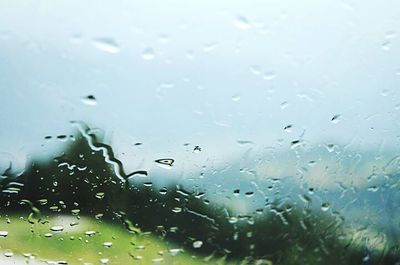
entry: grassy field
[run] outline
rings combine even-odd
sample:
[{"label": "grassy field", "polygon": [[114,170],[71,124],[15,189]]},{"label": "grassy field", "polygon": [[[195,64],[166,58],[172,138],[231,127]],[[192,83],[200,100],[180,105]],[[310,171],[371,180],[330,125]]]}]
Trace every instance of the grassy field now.
[{"label": "grassy field", "polygon": [[14,215],[8,217],[3,215],[0,220],[0,231],[7,231],[9,235],[0,237],[0,249],[2,253],[12,252],[16,255],[34,255],[36,259],[48,261],[65,261],[69,264],[158,264],[203,264],[207,263],[218,264],[229,264],[222,259],[215,260],[211,257],[197,257],[167,242],[152,235],[144,233],[130,233],[121,226],[106,223],[95,219],[83,218],[78,219],[72,216],[62,216],[50,218],[44,222],[30,224],[27,219]]}]

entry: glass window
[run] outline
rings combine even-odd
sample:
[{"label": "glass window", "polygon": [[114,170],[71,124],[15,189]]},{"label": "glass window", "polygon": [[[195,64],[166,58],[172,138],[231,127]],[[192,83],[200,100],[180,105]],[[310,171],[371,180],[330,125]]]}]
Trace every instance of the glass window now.
[{"label": "glass window", "polygon": [[400,61],[400,2],[392,1],[261,1],[196,0],[140,1],[15,0],[0,2],[0,221],[0,264],[263,264],[348,264],[400,265]]}]

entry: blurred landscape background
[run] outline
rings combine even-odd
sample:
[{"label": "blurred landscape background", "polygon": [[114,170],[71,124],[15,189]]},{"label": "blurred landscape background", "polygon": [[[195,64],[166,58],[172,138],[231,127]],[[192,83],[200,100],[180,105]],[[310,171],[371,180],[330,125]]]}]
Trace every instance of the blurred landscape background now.
[{"label": "blurred landscape background", "polygon": [[[55,146],[63,146],[49,155],[49,151],[32,155],[24,171],[12,173],[12,160],[3,174],[1,185],[2,191],[1,204],[3,224],[8,228],[2,242],[2,248],[24,253],[9,234],[37,242],[46,250],[36,249],[39,259],[49,259],[57,255],[59,260],[74,264],[79,261],[109,260],[117,264],[127,262],[129,255],[134,259],[141,260],[142,255],[148,255],[144,262],[199,262],[219,262],[225,264],[291,264],[299,262],[311,264],[395,264],[399,258],[399,216],[397,212],[399,195],[397,191],[398,179],[396,174],[388,174],[384,183],[374,180],[375,188],[347,188],[343,184],[340,191],[315,188],[292,177],[278,178],[253,174],[259,178],[251,179],[237,177],[233,186],[221,184],[216,188],[215,183],[203,178],[197,179],[188,184],[181,180],[159,181],[164,175],[154,175],[145,169],[126,173],[121,162],[116,158],[110,145],[103,143],[102,136],[82,122],[73,122],[76,128],[74,134],[55,137]],[[89,244],[91,251],[82,254],[72,246],[70,252],[58,252],[58,248],[65,250],[76,243],[63,237],[75,237],[74,231],[69,229],[80,226],[81,218],[85,227],[93,228],[84,235],[95,238]],[[113,247],[117,250],[105,258],[97,257],[95,249],[101,244],[95,233],[102,237],[111,236],[112,240],[104,243],[108,247],[121,241],[114,234],[132,243]],[[141,252],[140,257],[132,252],[136,246],[135,240],[145,240],[148,244],[157,246]],[[162,168],[167,171],[180,161],[162,158]],[[214,174],[214,178],[232,178],[232,171],[225,169],[221,176]],[[58,240],[58,247],[46,246],[50,240]],[[25,230],[22,236],[15,232],[20,229]],[[157,258],[154,248],[160,248]],[[183,252],[179,259],[172,258]],[[347,192],[354,199],[349,201]],[[54,137],[45,136],[47,141]],[[160,164],[159,158],[153,163]],[[30,249],[26,245],[21,249]],[[127,230],[123,235],[122,228]]]},{"label": "blurred landscape background", "polygon": [[148,1],[125,0],[103,1],[0,0],[0,89],[2,101],[0,108],[0,203],[0,262],[24,261],[69,264],[123,264],[127,262],[179,264],[399,264],[400,208],[399,178],[400,174],[400,89],[399,1],[351,0],[334,1],[256,0],[251,2],[238,0]]}]

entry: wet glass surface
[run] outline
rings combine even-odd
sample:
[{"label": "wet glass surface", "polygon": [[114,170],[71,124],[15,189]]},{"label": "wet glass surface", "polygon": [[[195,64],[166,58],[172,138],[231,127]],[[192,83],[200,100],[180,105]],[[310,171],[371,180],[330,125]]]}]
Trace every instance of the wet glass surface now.
[{"label": "wet glass surface", "polygon": [[0,264],[159,264],[400,264],[400,80],[399,3],[395,1],[267,1],[133,1],[17,1],[0,1],[0,121]]}]

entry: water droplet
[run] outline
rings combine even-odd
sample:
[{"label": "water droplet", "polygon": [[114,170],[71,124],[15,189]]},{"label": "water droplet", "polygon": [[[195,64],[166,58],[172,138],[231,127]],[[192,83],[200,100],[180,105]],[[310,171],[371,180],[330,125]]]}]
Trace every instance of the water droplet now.
[{"label": "water droplet", "polygon": [[386,51],[390,50],[391,46],[392,46],[392,42],[389,40],[387,40],[383,42],[381,46],[384,51]]},{"label": "water droplet", "polygon": [[384,89],[381,91],[381,95],[384,97],[388,96],[390,91],[388,89]]},{"label": "water droplet", "polygon": [[329,153],[333,152],[335,150],[336,146],[335,144],[326,144],[325,147]]},{"label": "water droplet", "polygon": [[329,210],[330,206],[331,205],[327,202],[325,202],[321,204],[321,210],[324,211],[324,212]]},{"label": "water droplet", "polygon": [[144,170],[140,170],[136,171],[127,175],[127,177],[135,176],[136,177],[146,177],[148,176],[148,172]]},{"label": "water droplet", "polygon": [[285,132],[290,132],[293,130],[291,130],[293,127],[294,126],[290,124],[284,127],[284,129]]},{"label": "water droplet", "polygon": [[150,187],[154,184],[151,182],[145,182],[142,184],[146,187]]},{"label": "water droplet", "polygon": [[237,16],[234,23],[235,26],[240,29],[245,30],[249,29],[251,26],[251,25],[248,19],[242,16]]},{"label": "water droplet", "polygon": [[72,227],[79,225],[79,222],[71,222],[70,225]]},{"label": "water droplet", "polygon": [[99,213],[94,216],[95,218],[95,219],[99,220],[99,219],[103,218],[104,214],[103,213]]},{"label": "water droplet", "polygon": [[370,259],[370,257],[368,253],[367,255],[363,257],[362,261],[364,262],[368,262]]},{"label": "water droplet", "polygon": [[167,192],[167,188],[164,187],[160,189],[159,192],[161,195],[165,195]]},{"label": "water droplet", "polygon": [[89,231],[87,231],[86,230],[85,235],[90,237],[96,234],[96,232],[91,230]]},{"label": "water droplet", "polygon": [[89,95],[81,98],[82,103],[87,104],[85,105],[93,106],[97,105],[97,101],[95,97],[93,95]]},{"label": "water droplet", "polygon": [[183,252],[183,250],[181,249],[169,249],[168,252],[172,255],[170,256],[175,256],[181,252]]},{"label": "water droplet", "polygon": [[3,237],[4,238],[8,236],[8,231],[0,231],[0,237]]},{"label": "water droplet", "polygon": [[199,240],[198,241],[194,241],[193,244],[193,248],[201,248],[203,244],[203,242]]},{"label": "water droplet", "polygon": [[78,215],[80,213],[80,209],[72,209],[71,211],[72,215]]},{"label": "water droplet", "polygon": [[232,224],[237,223],[238,219],[237,217],[230,217],[228,220],[228,222]]},{"label": "water droplet", "polygon": [[110,248],[112,246],[112,242],[104,242],[103,245],[105,247]]},{"label": "water droplet", "polygon": [[125,228],[130,232],[133,233],[140,234],[141,232],[141,230],[134,225],[129,219],[125,218],[123,220]]},{"label": "water droplet", "polygon": [[173,163],[174,163],[174,159],[168,158],[164,158],[166,159],[159,159],[155,160],[156,163],[169,166],[172,167]]},{"label": "water droplet", "polygon": [[186,53],[186,57],[191,60],[193,60],[195,57],[195,52],[192,50],[188,50]]},{"label": "water droplet", "polygon": [[105,197],[105,193],[103,192],[97,192],[95,196],[95,197],[99,199],[103,199]]},{"label": "water droplet", "polygon": [[310,197],[304,194],[300,195],[299,196],[299,197],[303,202],[307,204],[311,203],[311,201],[312,201]]},{"label": "water droplet", "polygon": [[80,34],[74,34],[70,37],[70,41],[71,43],[76,45],[82,43],[83,39],[83,36]]},{"label": "water droplet", "polygon": [[205,52],[209,52],[213,50],[217,47],[217,43],[215,42],[212,42],[204,44],[203,49]]},{"label": "water droplet", "polygon": [[287,108],[289,104],[288,101],[285,101],[280,104],[281,109],[283,109]]},{"label": "water droplet", "polygon": [[153,48],[151,47],[147,47],[143,50],[142,54],[142,58],[145,60],[150,61],[148,60],[153,60],[155,57],[155,52]]},{"label": "water droplet", "polygon": [[56,232],[60,232],[64,230],[64,227],[59,225],[55,226],[54,226],[50,228],[51,231]]},{"label": "water droplet", "polygon": [[246,192],[245,195],[247,197],[251,197],[255,194],[254,193],[253,191],[248,191],[250,192]]},{"label": "water droplet", "polygon": [[266,72],[263,74],[263,78],[268,81],[272,80],[276,78],[276,74],[273,72]]},{"label": "water droplet", "polygon": [[194,153],[198,153],[202,151],[201,147],[197,145],[196,145],[193,150]]},{"label": "water droplet", "polygon": [[56,137],[58,140],[65,141],[67,140],[67,136],[65,135],[59,135]]},{"label": "water droplet", "polygon": [[175,207],[171,210],[175,213],[179,213],[182,212],[182,208],[179,207]]},{"label": "water droplet", "polygon": [[4,253],[4,256],[8,258],[13,257],[14,253],[10,251],[8,251]]},{"label": "water droplet", "polygon": [[46,199],[39,199],[37,202],[41,205],[46,205],[48,202],[48,200]]},{"label": "water droplet", "polygon": [[379,187],[375,186],[370,186],[372,187],[368,187],[368,191],[375,192],[377,192],[379,189]]},{"label": "water droplet", "polygon": [[152,263],[160,263],[164,261],[164,259],[162,258],[154,258],[153,260],[152,258]]},{"label": "water droplet", "polygon": [[311,167],[313,167],[318,163],[314,160],[312,160],[308,162],[308,165]]},{"label": "water droplet", "polygon": [[294,149],[301,146],[303,143],[303,141],[299,140],[295,140],[291,142],[291,149]]},{"label": "water droplet", "polygon": [[254,65],[250,67],[250,69],[251,73],[255,75],[259,75],[261,73],[261,69],[260,66],[256,65]]},{"label": "water droplet", "polygon": [[119,46],[114,39],[106,37],[101,37],[103,38],[97,38],[93,40],[93,45],[98,49],[105,52],[114,54],[119,52],[120,50]]},{"label": "water droplet", "polygon": [[341,115],[339,114],[334,115],[331,119],[331,122],[336,124],[337,123],[340,121],[341,117]]},{"label": "water droplet", "polygon": [[158,38],[159,41],[163,43],[167,43],[169,40],[169,36],[166,34],[160,34]]},{"label": "water droplet", "polygon": [[240,194],[240,190],[239,189],[235,189],[233,192],[234,195],[237,196]]},{"label": "water droplet", "polygon": [[237,102],[241,100],[239,99],[241,99],[239,95],[234,95],[233,97],[232,95],[232,100],[233,102]]},{"label": "water droplet", "polygon": [[140,255],[135,255],[132,257],[136,260],[141,260],[144,258]]},{"label": "water droplet", "polygon": [[53,234],[51,233],[47,233],[43,235],[47,238],[49,238],[53,236]]},{"label": "water droplet", "polygon": [[103,264],[108,264],[109,260],[108,258],[102,258],[101,260],[100,258],[100,263]]}]

